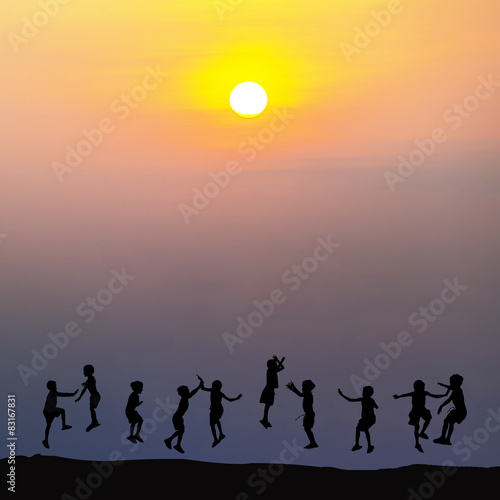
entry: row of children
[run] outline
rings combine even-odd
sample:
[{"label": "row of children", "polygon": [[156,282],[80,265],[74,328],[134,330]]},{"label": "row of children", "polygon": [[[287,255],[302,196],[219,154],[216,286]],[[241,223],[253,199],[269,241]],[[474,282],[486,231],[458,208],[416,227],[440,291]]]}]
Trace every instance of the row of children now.
[{"label": "row of children", "polygon": [[[441,436],[433,440],[436,444],[451,445],[451,437],[455,424],[461,423],[467,415],[462,389],[463,377],[454,373],[450,378],[449,384],[438,383],[447,389],[446,393],[437,395],[426,392],[424,383],[420,380],[415,381],[412,392],[392,396],[395,398],[412,397],[412,408],[409,415],[409,425],[414,426],[415,448],[423,453],[419,438],[428,439],[426,432],[432,417],[431,413],[425,406],[427,396],[437,398],[449,397],[440,406],[437,413],[441,412],[443,407],[450,403],[454,405],[444,420]],[[185,430],[184,416],[189,406],[189,401],[200,389],[210,393],[210,408],[209,423],[214,440],[212,446],[216,446],[225,438],[220,421],[224,411],[222,403],[223,399],[232,402],[241,399],[241,394],[234,398],[229,398],[221,391],[222,383],[216,379],[210,388],[206,388],[202,379],[198,375],[199,385],[191,391],[184,385],[179,387],[177,391],[181,399],[172,419],[174,433],[163,441],[168,448],[184,453],[181,444]],[[369,430],[376,423],[375,410],[379,408],[373,398],[374,391],[372,386],[365,386],[359,399],[345,396],[339,388],[338,394],[348,401],[361,403],[361,417],[356,427],[354,451],[361,449],[360,442],[361,431],[365,434],[367,442],[367,453],[374,451]],[[309,449],[318,447],[312,430],[315,422],[315,414],[313,408],[313,391],[315,384],[310,380],[303,380],[301,392],[292,381],[285,386],[303,400],[303,427],[310,442],[304,448]],[[275,391],[278,387],[278,373],[284,369],[284,357],[280,360],[275,356],[267,362],[266,384],[261,394],[260,401],[264,406],[264,414],[260,423],[267,429],[272,426],[269,420],[269,409],[274,403]],[[130,384],[132,389],[125,410],[125,414],[130,425],[130,433],[127,439],[134,443],[143,442],[140,433],[143,421],[136,408],[142,404],[139,397],[143,390],[143,382],[135,381]],[[64,410],[57,407],[57,396],[75,396],[78,391],[71,393],[58,393],[56,382],[50,381],[46,384],[49,391],[44,410],[44,414],[47,423],[43,445],[49,449],[48,436],[52,421],[60,415],[62,420],[62,430],[71,429],[66,423]],[[100,425],[95,412],[100,399],[97,389],[92,365],[86,365],[83,371],[88,380],[83,383],[84,389],[75,401],[79,401],[87,389],[90,394],[91,424],[87,427],[86,432]],[[420,419],[424,421],[420,430]],[[177,438],[176,443],[173,447],[172,442]]]}]

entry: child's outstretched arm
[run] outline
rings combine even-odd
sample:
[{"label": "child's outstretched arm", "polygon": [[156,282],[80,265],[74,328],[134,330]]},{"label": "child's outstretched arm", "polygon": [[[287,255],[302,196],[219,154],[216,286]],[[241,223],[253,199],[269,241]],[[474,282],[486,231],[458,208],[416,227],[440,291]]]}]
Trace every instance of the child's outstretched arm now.
[{"label": "child's outstretched arm", "polygon": [[86,391],[88,387],[87,388],[88,382],[85,382],[82,384],[84,387],[79,396],[75,401],[76,402],[78,402],[82,397]]},{"label": "child's outstretched arm", "polygon": [[433,394],[426,391],[426,396],[428,396],[434,398],[441,398],[447,396],[449,392],[449,389],[446,393],[438,395]]},{"label": "child's outstretched arm", "polygon": [[355,402],[362,401],[362,398],[355,398],[357,399],[350,398],[344,395],[340,389],[339,387],[338,392],[344,399],[345,399],[350,402]]},{"label": "child's outstretched arm", "polygon": [[200,382],[198,386],[189,393],[187,397],[190,398],[194,396],[198,391],[200,389],[204,387],[204,383],[202,379],[200,379]]},{"label": "child's outstretched arm", "polygon": [[394,400],[395,399],[398,399],[404,397],[410,397],[414,394],[412,393],[404,393],[406,394],[396,395],[397,394],[393,395]]},{"label": "child's outstretched arm", "polygon": [[211,388],[207,388],[204,386],[204,382],[202,378],[197,374],[197,378],[199,379],[200,386],[199,388],[207,392],[211,392]]},{"label": "child's outstretched arm", "polygon": [[56,390],[56,395],[59,397],[72,397],[76,395],[78,391],[78,389],[72,393],[58,392]]},{"label": "child's outstretched arm", "polygon": [[293,382],[290,382],[285,386],[289,389],[294,393],[300,397],[303,397],[303,395],[296,387]]}]

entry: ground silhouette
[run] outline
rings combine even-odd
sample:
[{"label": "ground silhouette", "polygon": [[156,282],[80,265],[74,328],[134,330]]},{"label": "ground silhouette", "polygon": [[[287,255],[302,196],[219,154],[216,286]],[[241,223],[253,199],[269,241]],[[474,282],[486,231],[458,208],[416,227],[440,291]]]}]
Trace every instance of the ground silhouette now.
[{"label": "ground silhouette", "polygon": [[[108,500],[112,498],[156,498],[159,492],[176,491],[166,489],[166,478],[187,478],[182,484],[182,498],[205,498],[215,495],[218,500],[244,500],[285,498],[290,500],[321,497],[327,490],[332,496],[336,493],[342,497],[347,490],[350,498],[383,498],[387,500],[418,500],[432,495],[433,500],[472,498],[483,498],[486,493],[496,491],[500,467],[485,468],[459,467],[447,471],[441,466],[417,465],[392,469],[354,471],[324,467],[272,464],[222,464],[176,459],[123,461],[119,466],[112,462],[95,462],[37,455],[30,458],[16,456],[16,500],[52,499],[73,500],[84,497],[93,500]],[[6,457],[2,462],[3,471],[9,468]],[[314,493],[309,489],[314,485]]]}]

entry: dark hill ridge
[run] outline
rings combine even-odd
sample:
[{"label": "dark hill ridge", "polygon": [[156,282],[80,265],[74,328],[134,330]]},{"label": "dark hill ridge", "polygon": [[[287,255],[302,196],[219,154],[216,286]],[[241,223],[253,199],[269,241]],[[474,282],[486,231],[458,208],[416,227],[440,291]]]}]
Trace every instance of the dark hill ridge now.
[{"label": "dark hill ridge", "polygon": [[[33,500],[65,500],[151,498],[166,497],[173,499],[215,498],[219,500],[282,499],[317,499],[341,493],[341,498],[399,500],[441,499],[492,498],[497,496],[500,467],[486,468],[462,467],[447,469],[440,466],[417,465],[393,469],[353,471],[324,467],[272,464],[223,464],[174,459],[154,460],[130,460],[119,463],[107,462],[95,462],[36,455],[30,458],[18,456],[15,463],[16,494],[11,498]],[[2,459],[3,471],[10,471],[6,459]]]}]

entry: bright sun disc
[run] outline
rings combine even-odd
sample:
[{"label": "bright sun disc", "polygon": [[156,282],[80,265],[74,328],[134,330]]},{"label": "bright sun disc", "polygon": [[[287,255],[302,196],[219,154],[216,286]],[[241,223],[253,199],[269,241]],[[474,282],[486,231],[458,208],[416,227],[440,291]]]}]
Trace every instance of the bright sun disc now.
[{"label": "bright sun disc", "polygon": [[267,95],[264,89],[256,83],[252,82],[244,82],[237,85],[232,91],[230,97],[230,105],[234,112],[243,117],[253,117],[258,115],[265,109],[267,102]]}]

